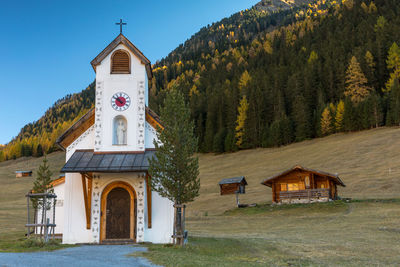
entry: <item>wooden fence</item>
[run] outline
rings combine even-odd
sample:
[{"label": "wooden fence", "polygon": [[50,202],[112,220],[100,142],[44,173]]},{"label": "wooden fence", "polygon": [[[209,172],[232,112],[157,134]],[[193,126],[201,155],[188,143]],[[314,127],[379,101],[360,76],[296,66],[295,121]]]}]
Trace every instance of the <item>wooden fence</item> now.
[{"label": "wooden fence", "polygon": [[321,188],[317,189],[309,189],[293,191],[283,191],[279,192],[279,196],[281,200],[284,199],[302,199],[321,198],[329,198],[330,196],[330,190],[326,188]]}]

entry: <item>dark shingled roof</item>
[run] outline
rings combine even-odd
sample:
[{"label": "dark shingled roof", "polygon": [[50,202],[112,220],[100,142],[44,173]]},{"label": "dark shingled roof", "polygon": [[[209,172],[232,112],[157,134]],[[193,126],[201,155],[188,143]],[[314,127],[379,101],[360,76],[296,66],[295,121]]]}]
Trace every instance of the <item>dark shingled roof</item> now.
[{"label": "dark shingled roof", "polygon": [[61,170],[61,172],[67,173],[76,172],[126,172],[147,171],[149,167],[149,159],[156,155],[154,150],[147,150],[142,153],[116,152],[116,153],[97,154],[92,151],[94,150],[76,150]]},{"label": "dark shingled roof", "polygon": [[244,176],[239,176],[241,177],[237,177],[222,179],[219,183],[219,185],[226,184],[241,183],[243,180],[246,186],[247,185],[247,181],[246,181]]}]

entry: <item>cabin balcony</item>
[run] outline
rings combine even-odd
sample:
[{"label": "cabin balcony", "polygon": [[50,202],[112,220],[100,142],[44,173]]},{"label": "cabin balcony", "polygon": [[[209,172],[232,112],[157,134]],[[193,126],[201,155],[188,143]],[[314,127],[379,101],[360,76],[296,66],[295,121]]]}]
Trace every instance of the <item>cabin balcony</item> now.
[{"label": "cabin balcony", "polygon": [[319,188],[317,189],[308,189],[292,191],[280,191],[279,194],[279,202],[284,203],[304,203],[323,202],[327,202],[328,200],[332,198],[330,194],[330,190],[327,188]]}]

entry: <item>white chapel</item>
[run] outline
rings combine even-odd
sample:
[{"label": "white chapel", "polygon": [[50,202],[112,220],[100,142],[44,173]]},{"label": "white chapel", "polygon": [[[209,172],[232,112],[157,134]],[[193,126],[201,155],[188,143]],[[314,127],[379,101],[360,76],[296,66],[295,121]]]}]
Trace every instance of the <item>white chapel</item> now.
[{"label": "white chapel", "polygon": [[57,140],[57,144],[66,151],[66,163],[60,172],[65,173],[65,178],[60,178],[53,183],[58,199],[56,211],[56,234],[62,235],[62,241],[67,244],[84,243],[104,243],[116,241],[167,243],[172,242],[174,212],[173,203],[152,190],[149,182],[151,178],[148,173],[149,160],[155,154],[153,142],[156,138],[156,128],[162,125],[157,115],[148,108],[148,82],[153,76],[150,62],[121,32],[91,63],[96,75],[95,107],[82,117]]}]

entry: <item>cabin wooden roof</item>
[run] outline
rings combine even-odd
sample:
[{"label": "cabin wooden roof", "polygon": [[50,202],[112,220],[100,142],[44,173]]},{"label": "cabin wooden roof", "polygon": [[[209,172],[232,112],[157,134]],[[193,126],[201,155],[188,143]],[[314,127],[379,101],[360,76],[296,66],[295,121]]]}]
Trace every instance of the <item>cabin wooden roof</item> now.
[{"label": "cabin wooden roof", "polygon": [[240,183],[244,182],[245,185],[247,185],[247,181],[246,181],[244,176],[240,176],[238,177],[228,178],[222,179],[219,183],[219,185],[226,184],[231,184]]},{"label": "cabin wooden roof", "polygon": [[96,66],[100,64],[106,56],[107,56],[120,44],[122,44],[128,48],[134,55],[140,59],[142,64],[144,64],[146,69],[147,75],[149,80],[151,80],[153,76],[152,71],[150,60],[145,57],[143,53],[134,45],[121,33],[99,54],[91,61],[91,65],[96,73]]},{"label": "cabin wooden roof", "polygon": [[[60,148],[64,150],[71,144],[81,135],[93,125],[95,121],[95,108],[92,108],[61,135],[56,141],[56,143]],[[146,121],[155,129],[159,128],[164,129],[164,128],[158,115],[153,111],[150,108],[146,107]]]},{"label": "cabin wooden roof", "polygon": [[60,172],[70,173],[96,172],[110,172],[114,173],[119,172],[128,172],[147,171],[149,167],[149,159],[155,156],[155,150],[148,150],[141,152],[120,152],[100,153],[96,153],[92,150],[76,150],[66,163]]},{"label": "cabin wooden roof", "polygon": [[295,166],[283,172],[276,175],[270,177],[262,181],[261,184],[268,186],[272,186],[272,181],[288,174],[291,172],[299,170],[308,172],[327,177],[332,180],[337,184],[342,186],[345,187],[345,185],[341,180],[338,175],[339,174],[334,174],[323,171],[316,170],[308,168],[298,165]]}]

